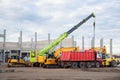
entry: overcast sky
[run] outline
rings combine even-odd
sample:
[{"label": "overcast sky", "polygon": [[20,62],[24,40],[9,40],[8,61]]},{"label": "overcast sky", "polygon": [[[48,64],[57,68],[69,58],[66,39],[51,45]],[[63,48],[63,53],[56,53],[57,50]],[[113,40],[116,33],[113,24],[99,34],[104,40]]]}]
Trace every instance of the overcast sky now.
[{"label": "overcast sky", "polygon": [[[73,34],[74,36],[78,46],[81,46],[81,37],[84,36],[85,38],[85,47],[89,47],[90,41],[93,35],[93,22],[96,21],[96,29],[95,27],[96,35],[95,33],[96,41],[96,46],[99,46],[100,39],[103,38],[104,39],[104,43],[108,48],[108,52],[109,50],[109,46],[110,40],[112,37],[113,41],[114,53],[120,53],[120,33],[119,35],[120,29],[120,0],[0,0],[0,34],[2,34],[4,29],[6,29],[7,33],[7,41],[10,42],[17,42],[21,30],[23,33],[23,41],[30,41],[32,37],[33,39],[34,37],[34,33],[37,32],[38,34],[38,40],[46,40],[47,38],[47,34],[50,33],[52,39],[56,39],[58,36],[64,32],[68,31],[71,28],[76,24],[85,18],[93,12],[96,16],[96,18],[94,19],[93,18],[90,19],[78,29],[75,31],[70,35],[69,36],[70,38]],[[0,40],[1,41],[2,41],[1,37]]]}]

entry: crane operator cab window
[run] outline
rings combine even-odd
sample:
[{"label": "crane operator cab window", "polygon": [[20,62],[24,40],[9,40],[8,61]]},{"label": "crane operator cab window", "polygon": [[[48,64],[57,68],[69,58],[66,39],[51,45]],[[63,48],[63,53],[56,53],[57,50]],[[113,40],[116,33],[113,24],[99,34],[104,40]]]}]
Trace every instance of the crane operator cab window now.
[{"label": "crane operator cab window", "polygon": [[54,54],[52,53],[47,52],[44,54],[48,57],[46,58],[53,58],[54,56]]}]

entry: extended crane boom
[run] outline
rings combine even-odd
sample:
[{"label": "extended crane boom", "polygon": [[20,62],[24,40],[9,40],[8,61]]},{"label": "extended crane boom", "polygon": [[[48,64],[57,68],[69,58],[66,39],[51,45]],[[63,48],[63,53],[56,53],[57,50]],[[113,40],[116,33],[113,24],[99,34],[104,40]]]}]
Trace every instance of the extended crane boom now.
[{"label": "extended crane boom", "polygon": [[74,31],[84,23],[89,19],[92,17],[94,18],[95,17],[94,13],[91,13],[91,14],[80,22],[72,28],[66,32],[64,32],[64,33],[59,36],[61,37],[59,37],[53,42],[49,45],[40,51],[38,55],[41,56],[43,55],[55,46],[57,45],[71,33]]},{"label": "extended crane boom", "polygon": [[80,22],[68,31],[67,32],[69,35],[71,33],[79,27],[89,19],[92,17],[95,17],[94,13],[91,13],[91,14]]}]

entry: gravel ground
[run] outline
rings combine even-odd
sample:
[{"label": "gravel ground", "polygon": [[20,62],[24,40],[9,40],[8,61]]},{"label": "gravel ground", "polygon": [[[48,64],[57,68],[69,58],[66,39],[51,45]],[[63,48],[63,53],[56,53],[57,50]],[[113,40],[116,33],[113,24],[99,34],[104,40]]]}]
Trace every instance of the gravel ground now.
[{"label": "gravel ground", "polygon": [[16,67],[10,68],[4,67],[0,67],[0,80],[120,80],[120,67],[114,68],[97,68],[81,69],[59,69],[61,68],[57,69],[46,69],[34,67]]}]

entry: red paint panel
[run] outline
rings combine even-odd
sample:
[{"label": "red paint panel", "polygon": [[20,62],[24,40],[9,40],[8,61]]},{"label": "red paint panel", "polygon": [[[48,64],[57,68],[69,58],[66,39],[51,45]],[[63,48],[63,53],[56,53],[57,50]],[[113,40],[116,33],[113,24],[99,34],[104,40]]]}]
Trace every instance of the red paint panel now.
[{"label": "red paint panel", "polygon": [[92,51],[88,50],[90,51],[80,52],[71,52],[70,60],[73,61],[85,61],[94,60],[95,58],[94,51]]},{"label": "red paint panel", "polygon": [[70,60],[70,58],[71,52],[63,52],[60,59],[62,61],[66,61]]},{"label": "red paint panel", "polygon": [[60,57],[61,61],[93,61],[95,58],[95,54],[93,50],[87,50],[83,52],[63,52],[61,58]]}]

